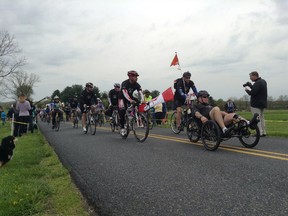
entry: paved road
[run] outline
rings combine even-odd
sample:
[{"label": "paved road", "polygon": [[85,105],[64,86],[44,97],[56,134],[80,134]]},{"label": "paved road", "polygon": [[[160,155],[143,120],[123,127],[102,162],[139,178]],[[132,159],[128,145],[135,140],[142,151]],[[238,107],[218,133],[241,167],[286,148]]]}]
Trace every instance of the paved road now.
[{"label": "paved road", "polygon": [[143,143],[137,143],[131,133],[126,140],[121,139],[119,134],[111,132],[108,127],[98,128],[95,136],[82,134],[81,129],[73,129],[70,124],[63,125],[59,132],[52,131],[47,125],[40,123],[41,130],[60,158],[63,163],[70,171],[77,185],[89,202],[101,216],[136,216],[141,215],[146,216],[214,215],[288,215],[288,139],[273,138],[267,137],[261,139],[259,144],[253,149],[247,149],[241,146],[239,140],[233,139],[221,144],[218,150],[214,152],[206,151],[201,143],[191,144],[184,133],[178,135],[172,134],[171,129],[153,128],[147,140]]}]

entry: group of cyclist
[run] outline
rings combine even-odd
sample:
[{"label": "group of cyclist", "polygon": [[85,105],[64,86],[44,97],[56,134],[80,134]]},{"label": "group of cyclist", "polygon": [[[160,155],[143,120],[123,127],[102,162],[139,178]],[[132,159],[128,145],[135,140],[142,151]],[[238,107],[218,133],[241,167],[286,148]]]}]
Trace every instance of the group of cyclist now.
[{"label": "group of cyclist", "polygon": [[[221,111],[218,106],[213,106],[209,104],[209,93],[205,90],[198,91],[194,83],[191,79],[191,73],[187,71],[188,72],[184,72],[182,77],[174,81],[175,94],[174,97],[174,107],[177,112],[177,116],[176,121],[177,127],[182,129],[180,126],[182,107],[189,99],[190,95],[188,94],[191,88],[193,93],[193,95],[197,97],[197,103],[193,107],[192,114],[195,119],[198,119],[199,122],[204,123],[209,120],[213,120],[218,124],[222,131],[224,135],[229,133],[231,129],[230,125],[234,122],[237,122],[244,119],[236,114],[235,112],[229,112]],[[246,120],[247,124],[251,127],[255,127],[258,122],[257,115],[254,115],[251,121]]]},{"label": "group of cyclist", "polygon": [[[230,131],[228,127],[233,121],[238,121],[240,117],[236,114],[234,112],[230,113],[223,111],[221,111],[219,107],[215,106],[214,107],[209,104],[209,93],[205,90],[198,91],[194,83],[191,79],[191,73],[188,71],[183,73],[182,77],[174,81],[175,94],[174,95],[174,109],[176,109],[177,114],[176,121],[177,127],[180,128],[182,110],[182,106],[186,104],[190,97],[192,95],[197,97],[197,104],[193,105],[192,115],[202,123],[204,123],[210,119],[216,122],[219,126],[224,134]],[[108,98],[109,105],[108,110],[112,113],[114,109],[118,109],[120,120],[120,133],[123,137],[127,132],[124,126],[125,124],[125,115],[128,105],[139,102],[147,102],[153,98],[146,92],[143,94],[141,86],[138,82],[138,78],[139,74],[135,70],[127,71],[128,78],[121,83],[115,83],[114,88],[109,91]],[[81,114],[82,127],[84,132],[86,132],[86,114],[87,108],[90,108],[92,112],[102,111],[104,112],[105,108],[101,100],[97,98],[93,90],[93,83],[89,82],[85,84],[85,88],[81,93],[80,98],[74,96],[70,103],[70,107],[75,116]],[[59,113],[61,119],[63,114],[61,110],[61,103],[58,96],[56,95],[51,104],[52,122],[53,128],[54,126],[56,113]],[[247,123],[253,125],[257,124],[256,117],[253,117],[251,121],[247,121]],[[138,98],[134,97],[133,94],[136,90],[138,93]],[[193,94],[188,94],[192,90]]]}]

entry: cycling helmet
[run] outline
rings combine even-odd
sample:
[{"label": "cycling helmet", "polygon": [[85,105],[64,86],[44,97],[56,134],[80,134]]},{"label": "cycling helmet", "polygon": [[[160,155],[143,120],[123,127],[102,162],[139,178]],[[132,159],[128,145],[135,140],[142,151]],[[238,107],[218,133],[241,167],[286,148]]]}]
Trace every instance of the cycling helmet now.
[{"label": "cycling helmet", "polygon": [[146,89],[146,90],[143,91],[143,94],[150,94],[150,91]]},{"label": "cycling helmet", "polygon": [[139,75],[136,71],[132,70],[130,71],[128,71],[127,74],[129,77],[132,76],[139,76]]},{"label": "cycling helmet", "polygon": [[59,98],[56,94],[53,99],[59,99]]},{"label": "cycling helmet", "polygon": [[119,83],[115,83],[114,86],[115,87],[119,87],[120,89],[120,84]]},{"label": "cycling helmet", "polygon": [[87,84],[86,82],[86,87],[90,87],[93,88],[93,83],[89,82]]},{"label": "cycling helmet", "polygon": [[205,90],[200,90],[197,95],[197,98],[204,96],[208,96],[209,97],[210,96],[208,92]]},{"label": "cycling helmet", "polygon": [[183,73],[183,77],[188,78],[192,77],[191,76],[191,73],[188,71]]}]

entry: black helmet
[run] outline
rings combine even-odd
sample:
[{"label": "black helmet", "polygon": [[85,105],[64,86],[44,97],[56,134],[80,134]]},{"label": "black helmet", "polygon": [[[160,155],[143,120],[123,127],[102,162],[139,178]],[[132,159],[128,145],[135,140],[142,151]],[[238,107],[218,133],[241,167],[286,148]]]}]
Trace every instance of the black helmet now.
[{"label": "black helmet", "polygon": [[200,90],[197,95],[197,98],[204,96],[208,96],[209,97],[210,96],[208,92],[205,90]]},{"label": "black helmet", "polygon": [[86,87],[90,87],[93,88],[93,83],[89,82],[87,84],[86,82]]},{"label": "black helmet", "polygon": [[188,78],[192,77],[191,76],[191,73],[188,71],[183,73],[183,77]]},{"label": "black helmet", "polygon": [[120,89],[120,84],[119,83],[115,83],[114,86],[115,87],[119,87]]},{"label": "black helmet", "polygon": [[132,76],[139,76],[139,75],[136,71],[132,70],[130,71],[128,71],[127,74],[129,77]]}]

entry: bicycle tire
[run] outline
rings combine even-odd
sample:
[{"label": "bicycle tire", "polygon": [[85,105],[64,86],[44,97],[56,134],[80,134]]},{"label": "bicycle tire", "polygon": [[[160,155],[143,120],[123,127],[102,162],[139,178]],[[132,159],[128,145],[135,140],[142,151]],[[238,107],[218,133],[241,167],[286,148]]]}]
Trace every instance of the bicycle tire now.
[{"label": "bicycle tire", "polygon": [[93,124],[91,120],[90,122],[90,130],[92,135],[95,135],[96,133],[96,129],[97,125],[96,116],[97,115],[93,114],[90,116],[90,120],[91,118],[93,120]]},{"label": "bicycle tire", "polygon": [[60,127],[60,118],[58,114],[57,113],[55,121],[56,125],[55,127],[56,131],[59,131]]},{"label": "bicycle tire", "polygon": [[177,127],[176,115],[177,115],[176,111],[174,111],[171,116],[170,123],[171,128],[173,132],[173,133],[178,134],[182,131]]},{"label": "bicycle tire", "polygon": [[198,124],[195,120],[194,118],[190,118],[187,123],[187,135],[190,141],[196,143],[200,139],[201,135],[201,129]]},{"label": "bicycle tire", "polygon": [[221,133],[219,127],[214,121],[209,120],[203,124],[201,130],[201,137],[203,144],[205,148],[206,149],[210,151],[214,151],[219,147],[221,140]]},{"label": "bicycle tire", "polygon": [[132,129],[135,137],[138,142],[143,142],[147,139],[149,132],[149,123],[146,115],[142,114],[143,113],[138,113],[138,119],[137,116],[134,116],[132,120]]},{"label": "bicycle tire", "polygon": [[126,134],[124,135],[123,136],[120,132],[120,134],[122,138],[122,139],[126,139],[128,136],[130,132],[130,128],[129,124],[130,124],[129,119],[126,114],[125,116],[125,120],[126,118],[125,125],[124,126],[126,130]]},{"label": "bicycle tire", "polygon": [[89,129],[90,129],[91,126],[90,125],[91,123],[89,113],[86,113],[86,131],[83,133],[87,134]]},{"label": "bicycle tire", "polygon": [[242,145],[247,148],[252,148],[256,146],[259,142],[260,138],[260,131],[258,127],[253,128],[253,129],[248,126],[246,120],[245,123],[247,125],[242,126],[243,128],[239,131],[240,135],[239,133],[240,136],[238,137]]}]

